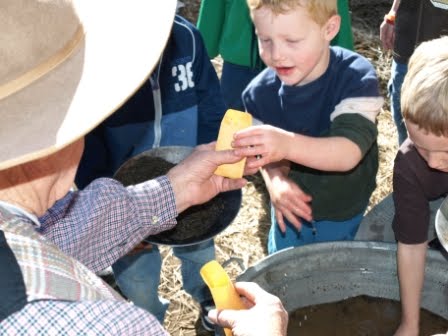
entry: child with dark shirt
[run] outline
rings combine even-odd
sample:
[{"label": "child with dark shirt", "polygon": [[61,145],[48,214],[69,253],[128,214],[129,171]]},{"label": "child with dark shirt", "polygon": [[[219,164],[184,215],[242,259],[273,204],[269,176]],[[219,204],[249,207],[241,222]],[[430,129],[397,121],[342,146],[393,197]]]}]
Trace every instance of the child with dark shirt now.
[{"label": "child with dark shirt", "polygon": [[429,201],[445,196],[448,192],[448,36],[437,39],[422,43],[415,51],[410,59],[409,68],[403,83],[401,94],[401,108],[409,137],[401,146],[395,160],[393,181],[395,213],[393,224],[395,237],[398,242],[397,261],[402,309],[401,323],[395,335],[419,335],[419,318],[421,294],[424,279],[426,252],[428,245],[428,230],[430,219]]}]

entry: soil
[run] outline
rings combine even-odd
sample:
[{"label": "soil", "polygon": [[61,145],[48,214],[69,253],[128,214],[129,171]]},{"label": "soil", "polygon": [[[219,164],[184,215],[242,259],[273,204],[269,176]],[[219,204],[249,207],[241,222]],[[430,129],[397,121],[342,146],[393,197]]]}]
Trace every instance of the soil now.
[{"label": "soil", "polygon": [[[172,229],[147,238],[147,242],[169,245],[189,244],[211,238],[216,234],[216,226],[224,210],[226,200],[221,194],[206,203],[192,207],[181,213],[177,218],[177,225]],[[113,177],[126,186],[133,185],[164,175],[175,165],[159,157],[141,156],[131,159],[122,166]]]},{"label": "soil", "polygon": [[128,160],[116,173],[114,177],[116,179],[122,183],[125,186],[133,185],[144,182],[148,180],[153,179],[166,174],[175,164],[158,157],[141,156]]},{"label": "soil", "polygon": [[224,210],[224,206],[217,197],[216,198],[202,205],[192,207],[180,214],[177,218],[178,223],[175,228],[161,233],[153,237],[148,237],[148,241],[156,243],[157,242],[168,245],[183,243],[192,243],[213,237],[212,224],[215,224]]},{"label": "soil", "polygon": [[[363,336],[392,335],[400,323],[401,313],[401,307],[399,301],[363,296],[360,296],[333,303],[310,306],[296,310],[290,314],[288,329],[288,335],[300,335],[327,336],[331,335],[346,336]],[[421,320],[420,325],[420,335],[432,335],[440,333],[445,333],[448,328],[448,321],[424,309],[421,309],[420,316]]]}]

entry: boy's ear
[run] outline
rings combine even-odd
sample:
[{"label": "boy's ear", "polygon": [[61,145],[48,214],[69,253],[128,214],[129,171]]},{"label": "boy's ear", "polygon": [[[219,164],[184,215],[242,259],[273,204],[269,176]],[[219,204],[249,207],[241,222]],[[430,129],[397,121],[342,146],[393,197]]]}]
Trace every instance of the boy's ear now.
[{"label": "boy's ear", "polygon": [[341,21],[341,17],[338,15],[332,15],[328,20],[323,28],[323,30],[325,37],[328,41],[330,41],[338,34],[340,27]]}]

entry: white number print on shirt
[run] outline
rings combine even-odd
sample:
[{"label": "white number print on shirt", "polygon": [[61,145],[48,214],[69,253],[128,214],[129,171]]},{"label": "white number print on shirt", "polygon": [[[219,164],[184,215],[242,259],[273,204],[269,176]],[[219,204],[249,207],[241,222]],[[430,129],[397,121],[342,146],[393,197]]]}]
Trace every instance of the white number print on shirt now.
[{"label": "white number print on shirt", "polygon": [[195,84],[193,80],[193,73],[191,69],[193,63],[189,62],[184,65],[185,64],[180,64],[172,67],[172,76],[177,78],[178,81],[174,86],[176,92],[184,91],[195,86]]}]

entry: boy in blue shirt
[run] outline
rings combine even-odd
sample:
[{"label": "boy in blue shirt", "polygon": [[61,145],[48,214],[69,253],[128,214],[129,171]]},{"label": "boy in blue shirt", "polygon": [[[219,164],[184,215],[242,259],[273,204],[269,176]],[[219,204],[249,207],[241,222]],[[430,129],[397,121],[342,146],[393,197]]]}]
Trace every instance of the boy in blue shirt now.
[{"label": "boy in blue shirt", "polygon": [[[143,85],[122,107],[86,136],[84,153],[76,177],[76,185],[81,189],[98,177],[112,177],[116,171],[125,161],[146,150],[161,146],[173,146],[177,145],[194,147],[198,144],[214,141],[217,137],[221,120],[225,111],[225,107],[216,73],[209,59],[200,34],[193,25],[180,16],[176,15],[170,37],[157,65],[150,77]],[[168,301],[158,296],[158,286],[160,281],[161,257],[157,246],[153,245],[148,248],[138,250],[120,259],[112,266],[117,284],[126,297],[139,306],[153,313],[162,324],[168,305]],[[173,248],[173,254],[182,261],[183,288],[200,304],[206,317],[205,308],[211,304],[211,296],[199,273],[200,268],[208,261],[215,259],[214,241],[210,240],[197,245]]]},{"label": "boy in blue shirt", "polygon": [[267,68],[252,81],[242,94],[246,110],[266,125],[251,127],[236,134],[233,143],[237,153],[247,156],[246,174],[252,174],[261,169],[272,203],[272,226],[269,234],[268,251],[272,253],[284,248],[322,241],[353,240],[375,185],[378,160],[376,117],[384,103],[379,93],[378,82],[373,66],[365,58],[354,52],[335,46],[330,46],[330,41],[339,32],[340,22],[336,0],[292,0],[288,1],[260,0],[247,0],[258,38],[260,55]]}]

